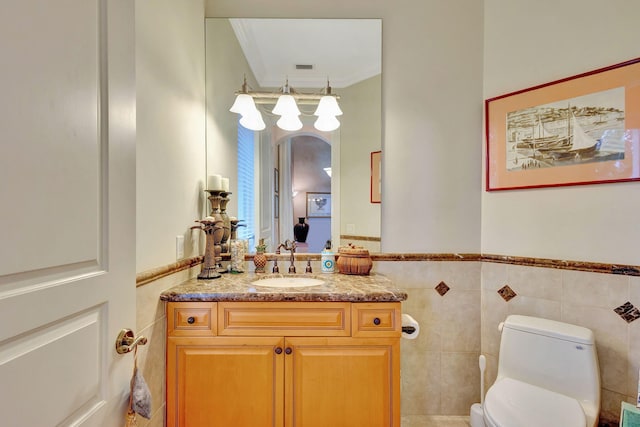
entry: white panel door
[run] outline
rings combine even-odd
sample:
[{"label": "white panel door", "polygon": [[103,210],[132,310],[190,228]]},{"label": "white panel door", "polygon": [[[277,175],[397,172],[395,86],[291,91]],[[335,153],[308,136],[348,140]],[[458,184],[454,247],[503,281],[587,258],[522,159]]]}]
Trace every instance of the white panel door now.
[{"label": "white panel door", "polygon": [[133,355],[116,355],[114,342],[121,327],[135,328],[135,95],[134,2],[130,0],[1,0],[0,5],[0,236],[0,413],[2,426],[123,426]]}]

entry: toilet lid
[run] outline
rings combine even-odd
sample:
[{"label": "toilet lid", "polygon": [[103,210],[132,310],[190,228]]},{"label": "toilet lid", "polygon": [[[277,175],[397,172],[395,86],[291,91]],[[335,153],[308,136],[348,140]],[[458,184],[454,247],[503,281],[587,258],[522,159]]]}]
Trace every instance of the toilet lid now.
[{"label": "toilet lid", "polygon": [[484,413],[487,420],[496,427],[537,427],[541,426],[550,427],[585,427],[586,421],[584,411],[577,400],[561,394],[510,378],[503,378],[495,383],[489,390],[484,401]]}]

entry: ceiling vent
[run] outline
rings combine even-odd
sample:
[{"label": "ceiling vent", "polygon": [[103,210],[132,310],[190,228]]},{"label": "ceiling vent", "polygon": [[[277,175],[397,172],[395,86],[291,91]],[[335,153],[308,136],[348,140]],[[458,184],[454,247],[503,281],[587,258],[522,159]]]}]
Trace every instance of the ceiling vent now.
[{"label": "ceiling vent", "polygon": [[313,69],[313,65],[309,64],[296,64],[296,66],[295,66],[297,70],[311,70]]}]

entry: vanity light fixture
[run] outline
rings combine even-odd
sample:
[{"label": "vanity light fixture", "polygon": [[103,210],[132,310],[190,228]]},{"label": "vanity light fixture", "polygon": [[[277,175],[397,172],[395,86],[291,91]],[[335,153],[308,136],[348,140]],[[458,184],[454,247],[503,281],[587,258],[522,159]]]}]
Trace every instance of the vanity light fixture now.
[{"label": "vanity light fixture", "polygon": [[319,102],[313,115],[318,116],[313,126],[320,131],[332,131],[338,128],[340,124],[336,117],[343,114],[337,102],[339,97],[331,93],[331,88],[328,80],[322,94],[309,94],[297,92],[290,87],[287,80],[279,93],[249,91],[245,76],[241,91],[236,92],[235,101],[230,111],[241,115],[240,124],[247,129],[257,131],[263,130],[266,126],[259,111],[255,104],[275,104],[274,109],[269,113],[280,116],[276,123],[279,128],[289,131],[295,131],[302,128],[303,124],[299,117],[302,114],[297,104],[313,104]]},{"label": "vanity light fixture", "polygon": [[294,98],[290,93],[290,88],[287,80],[284,86],[283,85],[282,93],[278,98],[277,102],[272,112],[273,114],[281,116],[277,123],[276,123],[279,128],[289,131],[296,131],[302,128],[304,124],[300,121],[299,117],[301,113]]},{"label": "vanity light fixture", "polygon": [[340,126],[340,122],[337,120],[336,116],[344,114],[341,109],[340,109],[335,96],[332,95],[329,81],[327,81],[327,85],[325,89],[325,95],[321,97],[320,101],[314,115],[318,117],[314,125],[315,128],[322,131],[332,131],[336,129]]},{"label": "vanity light fixture", "polygon": [[248,94],[246,79],[245,77],[241,92],[237,95],[234,103],[230,109],[230,111],[241,115],[240,124],[244,127],[251,130],[257,131],[265,129],[266,125],[263,120],[261,115],[255,104],[253,97]]}]

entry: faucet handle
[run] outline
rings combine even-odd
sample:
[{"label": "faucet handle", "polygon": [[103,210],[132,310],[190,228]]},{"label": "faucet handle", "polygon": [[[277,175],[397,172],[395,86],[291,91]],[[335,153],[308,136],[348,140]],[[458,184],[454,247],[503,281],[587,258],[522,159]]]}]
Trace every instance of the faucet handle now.
[{"label": "faucet handle", "polygon": [[279,268],[277,262],[277,258],[274,259],[274,264],[272,269],[272,273],[279,273]]},{"label": "faucet handle", "polygon": [[311,261],[309,260],[308,259],[305,272],[308,273],[312,273]]}]

